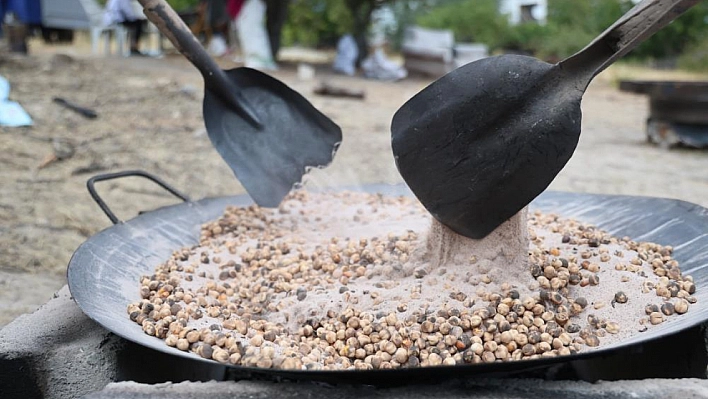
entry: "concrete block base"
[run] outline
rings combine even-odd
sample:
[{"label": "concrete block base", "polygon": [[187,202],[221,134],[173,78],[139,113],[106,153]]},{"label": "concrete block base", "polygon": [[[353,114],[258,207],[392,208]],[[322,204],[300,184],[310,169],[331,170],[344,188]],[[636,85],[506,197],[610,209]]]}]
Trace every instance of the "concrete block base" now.
[{"label": "concrete block base", "polygon": [[363,398],[412,399],[446,398],[453,399],[471,398],[480,399],[510,399],[543,398],[583,399],[650,398],[662,399],[673,398],[708,398],[708,380],[684,379],[676,380],[656,379],[633,381],[600,382],[593,384],[585,382],[531,380],[527,379],[512,379],[508,380],[492,379],[480,379],[463,383],[381,389],[358,387],[326,387],[313,384],[298,384],[255,382],[224,382],[190,383],[147,385],[128,382],[110,384],[101,391],[88,395],[86,399],[199,399],[280,398],[285,399],[294,398],[359,399]]},{"label": "concrete block base", "polygon": [[174,357],[138,346],[108,331],[84,315],[71,298],[69,289],[65,286],[47,303],[31,314],[21,316],[0,330],[0,398],[6,399],[13,398],[77,398],[99,390],[114,381],[133,380],[145,383],[154,383],[168,381],[194,381],[223,380],[226,368]]}]

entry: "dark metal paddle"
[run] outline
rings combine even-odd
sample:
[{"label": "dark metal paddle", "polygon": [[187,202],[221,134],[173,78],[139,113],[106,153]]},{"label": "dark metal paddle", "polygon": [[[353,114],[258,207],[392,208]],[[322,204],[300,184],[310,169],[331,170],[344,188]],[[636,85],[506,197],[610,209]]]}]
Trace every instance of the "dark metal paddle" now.
[{"label": "dark metal paddle", "polygon": [[483,59],[458,68],[431,84],[403,105],[394,115],[392,123],[392,146],[397,166],[403,178],[421,202],[436,219],[461,235],[477,239],[484,237],[543,192],[568,161],[576,148],[581,130],[581,99],[591,80],[601,71],[695,4],[699,0],[643,0],[580,52],[554,65],[527,56],[505,55]]},{"label": "dark metal paddle", "polygon": [[310,168],[327,166],[331,162],[342,138],[341,129],[332,121],[313,107],[305,98],[275,78],[251,68],[238,68],[225,71],[219,68],[173,9],[163,0],[139,0],[147,17],[201,73],[205,82],[203,113],[208,136],[218,152],[230,167],[249,194],[259,206],[275,207]]}]

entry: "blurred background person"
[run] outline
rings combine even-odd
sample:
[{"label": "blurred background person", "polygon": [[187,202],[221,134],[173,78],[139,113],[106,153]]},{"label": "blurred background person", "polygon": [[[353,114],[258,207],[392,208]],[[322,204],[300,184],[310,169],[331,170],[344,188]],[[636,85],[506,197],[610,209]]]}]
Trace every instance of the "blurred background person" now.
[{"label": "blurred background person", "polygon": [[120,24],[128,28],[130,40],[130,55],[143,55],[139,50],[139,43],[143,30],[143,20],[135,11],[133,4],[133,0],[108,0],[106,6],[104,14],[103,22],[105,26]]},{"label": "blurred background person", "polygon": [[[247,0],[243,1],[235,0],[230,0],[230,4],[227,5],[227,9],[235,25],[237,31],[244,64],[247,67],[264,70],[276,70],[277,66],[273,57],[271,46],[265,23],[266,5],[263,0]],[[235,62],[242,61],[239,57]]]}]

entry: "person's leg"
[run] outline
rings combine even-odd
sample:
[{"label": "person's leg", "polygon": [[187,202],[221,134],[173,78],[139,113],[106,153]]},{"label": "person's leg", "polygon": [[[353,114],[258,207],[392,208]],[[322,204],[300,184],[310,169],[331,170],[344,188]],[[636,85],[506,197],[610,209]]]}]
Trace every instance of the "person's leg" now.
[{"label": "person's leg", "polygon": [[139,41],[142,35],[143,25],[143,21],[138,19],[139,20],[125,21],[123,24],[130,29],[130,48],[131,54],[135,54],[139,53]]}]

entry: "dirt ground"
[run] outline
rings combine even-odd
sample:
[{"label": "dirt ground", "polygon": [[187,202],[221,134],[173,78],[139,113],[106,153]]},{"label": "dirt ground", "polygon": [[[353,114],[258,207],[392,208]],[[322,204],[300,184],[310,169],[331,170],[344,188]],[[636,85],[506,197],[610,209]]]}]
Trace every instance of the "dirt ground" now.
[{"label": "dirt ground", "polygon": [[[26,58],[0,57],[0,73],[12,83],[11,99],[20,102],[32,116],[36,125],[29,128],[0,128],[0,320],[0,326],[45,302],[65,283],[66,266],[74,250],[90,236],[111,224],[91,199],[85,187],[87,179],[94,174],[132,169],[151,171],[195,199],[242,193],[242,188],[210,144],[201,117],[202,80],[196,71],[178,55],[161,59],[76,56],[61,55],[62,50],[42,52]],[[575,155],[550,188],[557,190],[619,194],[630,194],[678,198],[708,207],[708,151],[684,149],[663,150],[645,142],[644,123],[648,111],[645,97],[618,92],[610,83],[614,77],[609,70],[607,76],[593,83],[583,101],[584,131]],[[326,67],[318,68],[315,80],[299,81],[295,68],[286,66],[274,74],[310,99],[314,104],[342,127],[345,139],[332,166],[307,178],[311,186],[350,185],[362,183],[400,183],[390,150],[389,123],[395,110],[430,81],[412,78],[394,84],[332,75]],[[100,183],[96,187],[120,219],[128,219],[142,211],[176,202],[168,193],[137,178]],[[311,92],[322,79],[336,85],[366,90],[366,101],[319,97]],[[60,97],[95,110],[99,117],[91,121],[54,103],[52,97]],[[69,158],[46,164],[54,152],[65,155],[74,152]],[[234,66],[227,59],[223,66]]]}]

